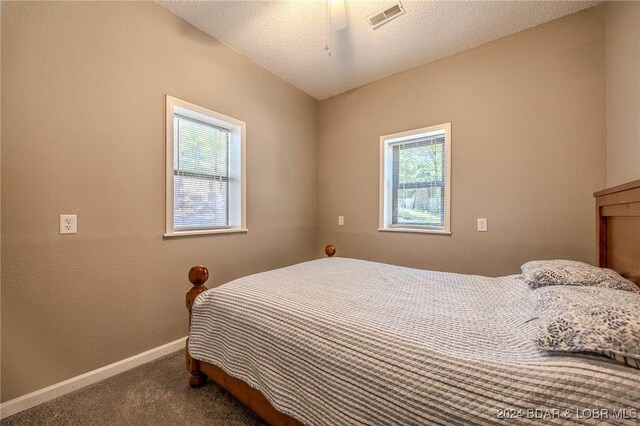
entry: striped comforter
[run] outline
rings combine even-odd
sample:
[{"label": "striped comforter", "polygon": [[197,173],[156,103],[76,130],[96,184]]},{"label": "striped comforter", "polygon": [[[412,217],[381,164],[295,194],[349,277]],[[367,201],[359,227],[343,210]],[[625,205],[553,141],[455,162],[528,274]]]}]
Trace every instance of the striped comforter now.
[{"label": "striped comforter", "polygon": [[617,365],[601,357],[552,355],[540,352],[532,342],[538,325],[529,288],[519,276],[493,278],[419,270],[346,258],[326,258],[239,279],[201,294],[194,304],[189,350],[194,358],[216,365],[261,391],[279,411],[291,415],[306,424],[426,424],[551,423],[637,423],[640,418],[640,371]]}]

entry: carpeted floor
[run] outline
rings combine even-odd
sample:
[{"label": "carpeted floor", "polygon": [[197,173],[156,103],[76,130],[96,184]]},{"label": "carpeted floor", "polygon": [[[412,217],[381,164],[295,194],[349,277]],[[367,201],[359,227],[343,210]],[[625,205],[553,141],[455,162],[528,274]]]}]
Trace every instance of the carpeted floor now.
[{"label": "carpeted floor", "polygon": [[185,369],[183,350],[162,358],[17,414],[0,421],[1,426],[26,425],[197,425],[264,425],[263,421],[216,384],[211,382],[201,388],[191,389],[188,384],[188,374]]}]

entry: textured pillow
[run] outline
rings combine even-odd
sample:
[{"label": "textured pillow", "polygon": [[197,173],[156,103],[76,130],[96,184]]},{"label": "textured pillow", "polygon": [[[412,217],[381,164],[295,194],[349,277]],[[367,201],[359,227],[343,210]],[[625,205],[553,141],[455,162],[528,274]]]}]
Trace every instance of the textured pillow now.
[{"label": "textured pillow", "polygon": [[570,286],[541,288],[535,291],[537,308],[540,320],[540,326],[536,343],[542,349],[548,351],[582,352],[603,354],[619,362],[640,369],[640,294],[619,291],[614,289]]},{"label": "textured pillow", "polygon": [[525,280],[531,288],[536,288],[553,285],[563,285],[588,286],[610,288],[640,293],[640,288],[632,282],[626,279],[613,270],[595,267],[591,265],[577,261],[565,260],[546,260],[542,261],[531,261],[524,264],[521,268]]}]

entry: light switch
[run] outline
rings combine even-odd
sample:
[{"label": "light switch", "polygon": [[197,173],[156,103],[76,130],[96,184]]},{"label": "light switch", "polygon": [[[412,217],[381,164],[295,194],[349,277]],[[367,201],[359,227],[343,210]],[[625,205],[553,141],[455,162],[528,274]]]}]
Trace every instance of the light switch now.
[{"label": "light switch", "polygon": [[338,216],[338,224],[339,226],[343,226],[344,224],[344,216]]}]

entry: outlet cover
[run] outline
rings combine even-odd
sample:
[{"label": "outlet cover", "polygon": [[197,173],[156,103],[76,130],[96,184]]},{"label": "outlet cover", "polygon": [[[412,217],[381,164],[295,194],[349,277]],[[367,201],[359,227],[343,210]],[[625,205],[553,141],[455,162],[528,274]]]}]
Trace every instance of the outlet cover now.
[{"label": "outlet cover", "polygon": [[488,231],[488,227],[487,218],[478,218],[477,221],[477,231],[482,232],[486,232]]},{"label": "outlet cover", "polygon": [[60,234],[77,234],[77,215],[60,215]]}]

